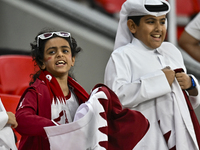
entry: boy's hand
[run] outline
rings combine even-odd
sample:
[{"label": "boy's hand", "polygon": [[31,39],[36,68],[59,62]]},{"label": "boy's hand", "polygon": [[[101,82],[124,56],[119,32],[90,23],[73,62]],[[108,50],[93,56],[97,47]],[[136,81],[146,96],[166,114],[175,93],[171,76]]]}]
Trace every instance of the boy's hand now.
[{"label": "boy's hand", "polygon": [[178,82],[181,88],[181,89],[185,90],[191,87],[192,85],[192,84],[190,76],[183,72],[179,72],[181,73],[176,73],[176,75],[175,75]]},{"label": "boy's hand", "polygon": [[171,86],[175,78],[175,71],[171,70],[170,67],[167,67],[161,70],[164,72],[164,73],[167,79],[170,86]]},{"label": "boy's hand", "polygon": [[11,125],[11,127],[16,128],[18,125],[17,120],[16,122],[15,114],[14,114],[11,112],[7,112],[8,118],[8,122],[6,123]]}]

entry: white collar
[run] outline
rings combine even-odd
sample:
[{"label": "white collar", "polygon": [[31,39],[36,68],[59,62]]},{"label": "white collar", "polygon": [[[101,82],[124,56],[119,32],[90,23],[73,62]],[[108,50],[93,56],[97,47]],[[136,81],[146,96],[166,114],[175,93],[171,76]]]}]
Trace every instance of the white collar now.
[{"label": "white collar", "polygon": [[136,38],[133,38],[131,44],[136,45],[138,45],[141,49],[142,50],[148,51],[153,53],[157,53],[158,54],[163,55],[162,50],[161,52],[161,48],[160,50],[159,47],[155,49],[150,48],[143,43],[143,42]]}]

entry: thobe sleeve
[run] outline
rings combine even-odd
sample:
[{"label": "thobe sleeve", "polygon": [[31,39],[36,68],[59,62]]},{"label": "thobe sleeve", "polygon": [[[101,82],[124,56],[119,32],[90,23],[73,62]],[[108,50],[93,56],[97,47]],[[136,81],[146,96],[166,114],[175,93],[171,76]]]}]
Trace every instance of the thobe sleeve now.
[{"label": "thobe sleeve", "polygon": [[8,116],[3,105],[1,101],[1,98],[0,100],[0,130],[2,130],[5,125],[6,125],[8,120]]},{"label": "thobe sleeve", "polygon": [[104,83],[116,93],[124,107],[130,107],[128,108],[134,107],[141,103],[145,101],[150,100],[163,95],[170,92],[172,90],[171,89],[165,75],[161,69],[159,69],[154,72],[153,72],[146,74],[135,80],[132,80],[132,73],[137,74],[137,71],[133,72],[133,67],[134,67],[128,58],[124,55],[120,53],[113,53],[110,58],[106,67],[104,79]]},{"label": "thobe sleeve", "polygon": [[7,111],[4,111],[0,112],[0,130],[3,129],[3,128],[6,124],[8,120],[8,116],[6,112]]},{"label": "thobe sleeve", "polygon": [[13,132],[10,126],[11,125],[6,125],[8,120],[8,116],[6,111],[1,101],[1,98],[0,101],[0,150],[8,149],[17,150],[15,143],[14,136]]},{"label": "thobe sleeve", "polygon": [[54,126],[54,125],[50,119],[43,117],[38,115],[38,97],[37,93],[33,90],[31,90],[27,92],[23,98],[21,98],[21,102],[20,102],[18,110],[16,112],[16,119],[18,123],[18,127],[16,129],[20,134],[30,136],[41,136],[46,137],[46,134],[43,128],[47,126]]},{"label": "thobe sleeve", "polygon": [[[184,60],[181,53],[174,45],[171,44],[169,45],[170,44],[166,45],[171,47],[168,49],[173,50],[173,52],[171,51],[172,52],[168,51],[164,51],[169,53],[166,54],[172,58],[172,59],[178,61],[175,63],[179,64],[180,67],[178,67],[183,69],[186,74],[187,72],[187,70],[184,64]],[[196,96],[191,96],[188,94],[189,95],[189,99],[192,105],[192,106],[194,109],[198,107],[200,103],[200,90],[199,83],[195,76],[191,74],[187,74],[190,76],[194,79],[198,93],[198,95]],[[179,68],[174,68],[177,69]]]}]

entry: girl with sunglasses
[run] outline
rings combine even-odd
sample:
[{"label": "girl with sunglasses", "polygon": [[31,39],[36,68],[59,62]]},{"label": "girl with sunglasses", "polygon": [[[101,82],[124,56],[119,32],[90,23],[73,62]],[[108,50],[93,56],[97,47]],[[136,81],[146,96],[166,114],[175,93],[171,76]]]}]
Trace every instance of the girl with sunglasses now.
[{"label": "girl with sunglasses", "polygon": [[[35,42],[31,44],[32,48],[32,53],[33,59],[39,67],[40,69],[33,77],[33,81],[28,89],[24,93],[21,98],[17,108],[16,117],[19,126],[16,129],[22,136],[19,146],[19,150],[50,150],[50,143],[52,149],[60,150],[63,149],[72,149],[77,150],[84,149],[100,149],[119,150],[132,149],[142,138],[146,133],[149,127],[149,124],[147,120],[141,113],[128,109],[122,109],[122,107],[117,96],[108,88],[102,84],[97,84],[93,89],[90,95],[73,79],[70,76],[69,72],[71,67],[74,66],[76,54],[82,49],[77,46],[75,39],[71,37],[70,33],[61,31],[59,32],[49,32],[41,33],[35,38]],[[53,127],[53,132],[49,135],[48,129]],[[59,141],[57,138],[58,135]]]},{"label": "girl with sunglasses", "polygon": [[17,106],[16,118],[19,125],[16,129],[22,136],[20,142],[19,146],[19,150],[49,150],[50,148],[49,142],[45,132],[44,127],[50,126],[54,126],[57,124],[65,124],[73,121],[74,115],[79,105],[87,100],[89,96],[87,92],[70,76],[70,70],[73,65],[74,67],[75,59],[76,55],[81,51],[81,48],[77,46],[75,39],[71,37],[70,33],[63,31],[57,32],[42,32],[37,35],[34,42],[31,43],[32,51],[32,57],[35,62],[39,67],[39,71],[33,76],[33,80],[30,85],[25,91],[20,100],[18,107]]}]

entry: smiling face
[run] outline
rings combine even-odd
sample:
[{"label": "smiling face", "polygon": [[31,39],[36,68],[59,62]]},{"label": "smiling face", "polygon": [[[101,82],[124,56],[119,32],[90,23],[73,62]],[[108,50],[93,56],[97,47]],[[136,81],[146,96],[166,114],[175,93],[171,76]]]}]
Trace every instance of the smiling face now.
[{"label": "smiling face", "polygon": [[148,47],[152,49],[158,48],[161,45],[165,38],[166,34],[166,25],[165,27],[166,16],[164,15],[157,17],[149,15],[147,15],[141,18],[139,26],[137,26],[130,18],[127,23],[129,30],[133,33],[135,37],[141,41]]},{"label": "smiling face", "polygon": [[68,41],[63,38],[57,37],[49,39],[45,44],[44,51],[44,57],[43,64],[40,68],[45,69],[53,75],[53,76],[58,77],[65,75],[68,76],[68,73],[72,65],[73,66],[75,62],[75,57],[72,57],[71,49],[69,44]]}]

